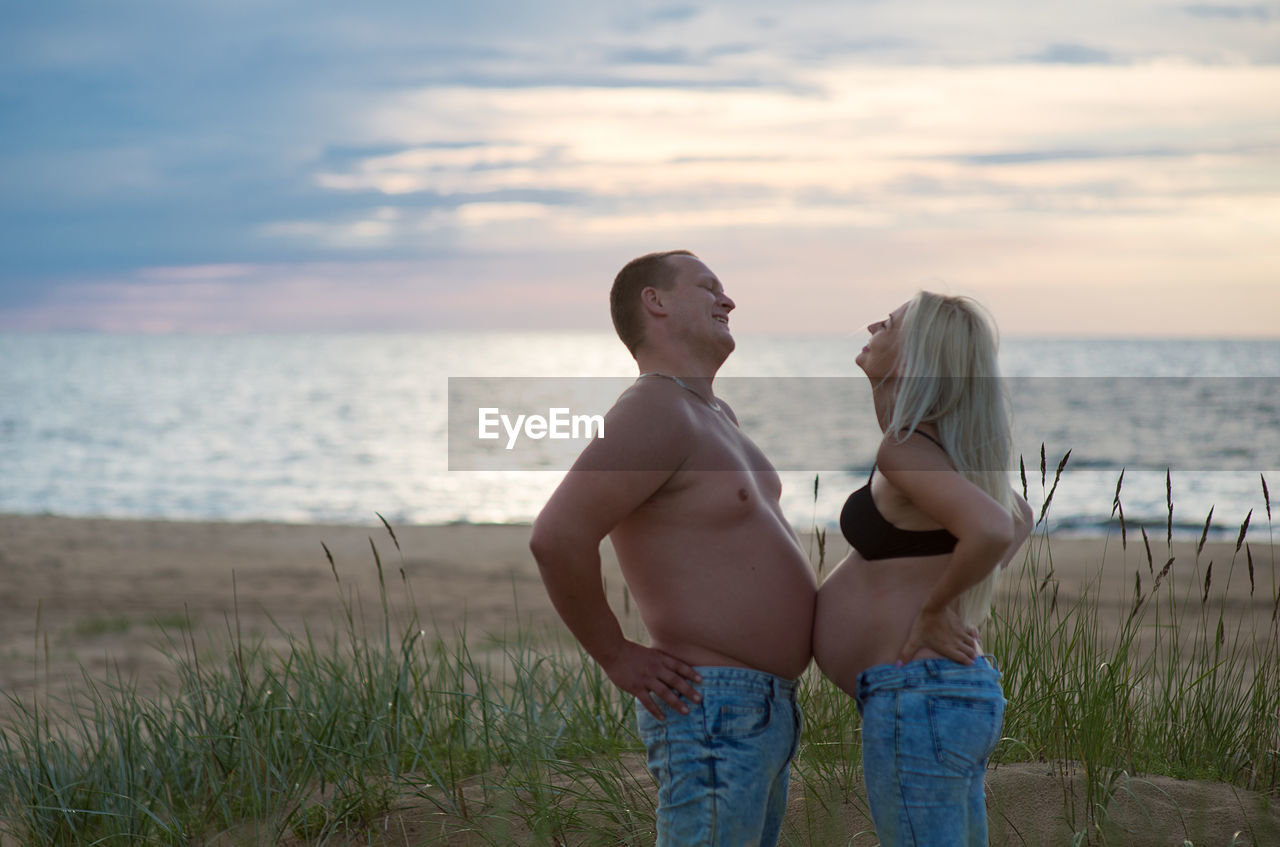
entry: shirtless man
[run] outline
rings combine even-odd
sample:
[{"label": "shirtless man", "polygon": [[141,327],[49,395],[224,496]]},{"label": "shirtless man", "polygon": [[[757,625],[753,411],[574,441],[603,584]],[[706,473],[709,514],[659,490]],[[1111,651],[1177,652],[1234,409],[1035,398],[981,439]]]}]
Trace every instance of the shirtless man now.
[{"label": "shirtless man", "polygon": [[[713,376],[736,345],[727,325],[734,304],[715,275],[691,252],[677,251],[642,256],[622,268],[610,293],[614,326],[639,365],[640,374],[605,417],[607,434],[587,446],[534,523],[531,546],[553,604],[573,634],[619,688],[636,698],[638,725],[659,790],[658,845],[775,845],[785,811],[789,769],[801,728],[794,682],[809,664],[816,581],[798,540],[780,510],[780,478],[757,447],[739,430],[732,410],[712,393]],[[650,647],[627,640],[607,603],[602,584],[599,545],[608,534],[650,637]]]}]

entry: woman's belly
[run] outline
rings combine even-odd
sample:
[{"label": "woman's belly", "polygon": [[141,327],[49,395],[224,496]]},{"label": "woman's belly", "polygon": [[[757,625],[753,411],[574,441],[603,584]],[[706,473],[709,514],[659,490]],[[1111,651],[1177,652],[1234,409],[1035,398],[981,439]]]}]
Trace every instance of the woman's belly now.
[{"label": "woman's belly", "polygon": [[[852,551],[821,585],[817,596],[813,635],[814,659],[823,673],[850,696],[856,695],[858,675],[871,665],[894,662],[906,641],[911,625],[936,581],[948,563],[949,555],[892,559],[868,562]],[[930,650],[922,650],[913,658],[928,658],[940,655]]]}]

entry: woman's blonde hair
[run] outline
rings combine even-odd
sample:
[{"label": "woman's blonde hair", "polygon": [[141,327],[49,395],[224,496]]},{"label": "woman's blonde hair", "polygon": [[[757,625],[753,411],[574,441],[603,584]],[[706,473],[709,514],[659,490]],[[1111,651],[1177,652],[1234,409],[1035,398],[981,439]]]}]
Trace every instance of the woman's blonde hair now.
[{"label": "woman's blonde hair", "polygon": [[[886,432],[892,437],[904,441],[922,423],[933,423],[943,446],[959,473],[1013,513],[1015,502],[1008,475],[1012,453],[1011,414],[1008,400],[998,368],[998,334],[990,314],[973,298],[920,291],[908,304],[901,327],[897,384]],[[987,618],[1001,568],[997,567],[981,582],[965,591],[956,601],[965,623],[975,626]]]}]

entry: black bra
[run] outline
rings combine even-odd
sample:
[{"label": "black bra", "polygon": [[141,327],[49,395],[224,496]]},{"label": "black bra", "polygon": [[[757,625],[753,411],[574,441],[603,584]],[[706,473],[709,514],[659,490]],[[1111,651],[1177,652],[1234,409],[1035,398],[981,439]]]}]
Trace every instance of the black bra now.
[{"label": "black bra", "polygon": [[[952,552],[958,540],[946,529],[917,531],[901,529],[885,519],[876,506],[871,493],[870,480],[875,471],[874,465],[867,484],[852,493],[842,508],[839,521],[842,534],[850,544],[867,561],[916,556],[938,555]],[[941,442],[922,431],[915,431],[941,447]]]}]

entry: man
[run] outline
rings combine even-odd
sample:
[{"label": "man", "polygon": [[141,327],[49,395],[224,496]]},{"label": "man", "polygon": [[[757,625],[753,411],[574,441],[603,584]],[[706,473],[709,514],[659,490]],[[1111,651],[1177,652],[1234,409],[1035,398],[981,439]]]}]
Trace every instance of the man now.
[{"label": "man", "polygon": [[[535,522],[530,545],[555,608],[575,636],[616,685],[636,698],[639,728],[659,790],[658,845],[775,845],[785,811],[789,768],[801,728],[794,681],[809,664],[816,581],[798,540],[780,510],[780,478],[757,447],[739,430],[732,410],[712,393],[712,379],[735,345],[727,320],[735,306],[716,277],[692,252],[674,251],[643,256],[624,266],[610,292],[614,326],[638,363],[640,375],[605,416],[605,434],[587,446]],[[608,534],[650,637],[650,647],[627,640],[603,593],[599,544]]]}]

